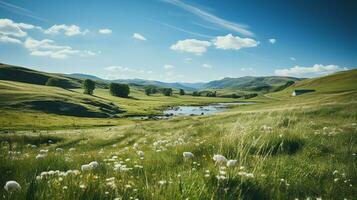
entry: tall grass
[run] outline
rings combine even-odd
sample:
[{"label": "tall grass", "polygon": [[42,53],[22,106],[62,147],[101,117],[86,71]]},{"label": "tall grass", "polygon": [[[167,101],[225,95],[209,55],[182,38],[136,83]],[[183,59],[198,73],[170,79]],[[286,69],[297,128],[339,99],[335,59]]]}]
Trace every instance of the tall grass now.
[{"label": "tall grass", "polygon": [[[0,195],[6,199],[178,199],[304,199],[308,198],[337,199],[354,199],[357,194],[357,156],[357,136],[356,115],[344,113],[356,113],[356,108],[334,105],[327,107],[317,107],[312,110],[301,109],[286,111],[272,111],[243,114],[230,114],[207,117],[189,117],[164,121],[142,122],[122,128],[102,128],[67,131],[39,135],[35,133],[29,132],[22,135],[12,134],[1,136],[0,169],[0,184],[4,185],[7,180],[16,180],[22,185],[22,191],[10,194],[0,189]],[[221,154],[228,158],[238,160],[238,165],[232,168],[215,164],[212,159],[214,154]],[[95,160],[101,165],[92,171],[63,175],[66,170],[80,170],[81,166]],[[49,151],[44,159],[34,159],[41,149],[48,149]],[[192,159],[184,159],[181,154],[185,151],[191,152],[196,156]],[[60,170],[52,175],[41,176],[41,172]],[[146,154],[142,160],[137,154],[138,149]],[[64,152],[56,151],[59,147],[64,149]],[[31,147],[35,143],[37,148]]]}]

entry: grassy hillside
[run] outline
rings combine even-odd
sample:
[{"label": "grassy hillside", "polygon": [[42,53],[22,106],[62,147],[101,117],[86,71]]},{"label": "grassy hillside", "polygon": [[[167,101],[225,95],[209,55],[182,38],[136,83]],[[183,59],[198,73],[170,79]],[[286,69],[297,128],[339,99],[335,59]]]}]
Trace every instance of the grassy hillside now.
[{"label": "grassy hillside", "polygon": [[221,80],[212,81],[204,85],[205,88],[218,89],[231,89],[247,91],[266,92],[273,91],[281,86],[285,85],[287,82],[292,81],[296,82],[300,80],[300,79],[292,77],[281,77],[277,76],[261,77],[257,77],[245,76],[247,77],[233,78],[225,78]]},{"label": "grassy hillside", "polygon": [[1,110],[0,121],[1,129],[25,128],[30,129],[37,127],[49,128],[52,126],[56,127],[97,126],[117,125],[122,123],[114,119],[97,119],[101,118],[146,115],[160,115],[165,107],[179,105],[199,105],[217,102],[230,102],[236,99],[223,98],[194,97],[187,95],[183,96],[175,95],[171,97],[167,97],[159,94],[149,96],[145,95],[142,87],[131,86],[130,98],[123,98],[111,96],[108,89],[97,88],[94,92],[93,96],[83,94],[83,89],[73,89],[69,90],[56,87],[52,87],[25,83],[10,81],[0,81],[0,112]]},{"label": "grassy hillside", "polygon": [[85,95],[77,92],[56,87],[45,86],[9,81],[0,81],[0,97],[1,95],[0,104],[2,109],[10,109],[31,110],[62,115],[76,116],[81,117],[108,117],[120,113],[119,108],[107,101],[89,95]]},{"label": "grassy hillside", "polygon": [[[10,194],[0,189],[0,195],[8,199],[164,199],[318,199],[355,199],[357,192],[357,164],[356,160],[357,146],[357,99],[355,86],[343,83],[339,76],[352,77],[347,75],[355,71],[350,71],[313,80],[315,88],[326,89],[312,94],[302,95],[294,99],[284,95],[290,89],[274,94],[274,99],[261,97],[261,102],[255,105],[239,106],[229,111],[209,116],[183,117],[157,121],[124,121],[117,126],[101,128],[45,131],[38,130],[28,131],[19,131],[0,135],[0,164],[0,185],[4,185],[7,180],[16,180],[23,186],[20,192]],[[220,154],[229,159],[236,160],[236,164],[227,166],[226,163],[218,163],[213,160],[214,154]],[[94,169],[81,171],[81,166],[97,160],[99,166]],[[332,77],[341,80],[337,85],[332,84],[329,89],[324,88],[324,80],[329,81]],[[183,158],[183,152],[193,152],[194,158]],[[109,98],[103,90],[99,90],[96,94],[102,98]],[[132,94],[143,101],[139,90]],[[167,97],[148,97],[148,99],[158,98],[162,101]],[[54,126],[61,121],[52,121]],[[353,83],[354,75],[348,82]],[[116,119],[120,121],[127,119]]]},{"label": "grassy hillside", "polygon": [[[357,69],[352,70],[344,71],[329,75],[321,77],[303,80],[298,82],[282,91],[270,94],[270,96],[281,98],[301,98],[318,95],[333,93],[352,92],[357,90]],[[317,92],[302,95],[295,97],[291,97],[292,92],[297,89],[313,89]]]},{"label": "grassy hillside", "polygon": [[77,88],[81,87],[81,81],[77,79],[67,77],[56,74],[47,73],[16,66],[9,65],[0,63],[0,80],[5,80],[21,82],[34,84],[41,85],[45,85],[48,79],[51,78],[56,78],[63,81],[65,84],[65,88]]}]

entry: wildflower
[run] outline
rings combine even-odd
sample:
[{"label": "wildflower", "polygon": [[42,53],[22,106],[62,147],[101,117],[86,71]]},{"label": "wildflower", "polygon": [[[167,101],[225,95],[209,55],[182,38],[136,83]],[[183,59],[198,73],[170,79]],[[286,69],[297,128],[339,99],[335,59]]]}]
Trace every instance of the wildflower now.
[{"label": "wildflower", "polygon": [[216,177],[218,180],[222,180],[226,179],[226,177],[222,175],[219,176],[218,174]]},{"label": "wildflower", "polygon": [[68,186],[63,186],[63,190],[67,190],[68,188]]},{"label": "wildflower", "polygon": [[77,150],[76,149],[72,147],[72,148],[69,149],[70,152]]},{"label": "wildflower", "polygon": [[190,152],[183,152],[183,155],[184,159],[190,159],[194,157],[194,154]]},{"label": "wildflower", "polygon": [[337,174],[338,172],[339,171],[335,170],[333,171],[333,175]]},{"label": "wildflower", "polygon": [[12,193],[10,192],[19,191],[21,190],[21,187],[19,183],[15,181],[7,181],[4,187],[4,188],[6,191]]},{"label": "wildflower", "polygon": [[93,161],[91,162],[87,165],[91,166],[92,169],[94,169],[98,167],[99,165],[97,161]]},{"label": "wildflower", "polygon": [[157,183],[159,183],[159,185],[164,185],[168,182],[165,180],[161,180]]},{"label": "wildflower", "polygon": [[226,166],[231,168],[236,166],[237,162],[237,160],[228,160],[226,165],[228,165]]},{"label": "wildflower", "polygon": [[61,148],[56,148],[56,152],[63,152],[63,149]]},{"label": "wildflower", "polygon": [[213,160],[214,160],[216,164],[223,164],[227,162],[226,156],[225,158],[223,155],[221,155],[217,154],[213,156]]},{"label": "wildflower", "polygon": [[40,152],[42,154],[48,153],[48,149],[41,149]]},{"label": "wildflower", "polygon": [[38,154],[36,157],[37,160],[42,159],[44,159],[46,156],[46,154]]},{"label": "wildflower", "polygon": [[82,171],[88,171],[92,170],[92,167],[88,164],[84,164],[86,165],[82,165],[81,168]]},{"label": "wildflower", "polygon": [[137,151],[137,155],[142,158],[143,156],[144,158],[144,152],[142,151]]}]

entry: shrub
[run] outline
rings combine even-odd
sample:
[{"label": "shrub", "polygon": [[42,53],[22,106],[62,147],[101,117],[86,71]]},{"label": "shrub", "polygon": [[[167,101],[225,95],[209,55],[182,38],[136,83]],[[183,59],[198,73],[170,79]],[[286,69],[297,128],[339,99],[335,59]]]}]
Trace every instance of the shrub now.
[{"label": "shrub", "polygon": [[206,96],[209,97],[216,97],[216,91],[212,92],[207,92]]},{"label": "shrub", "polygon": [[201,95],[198,91],[194,91],[192,94],[192,96],[201,96]]},{"label": "shrub", "polygon": [[87,94],[92,95],[95,88],[95,82],[89,79],[87,79],[83,82],[84,94]]},{"label": "shrub", "polygon": [[110,86],[109,85],[111,95],[120,97],[127,98],[130,92],[130,89],[128,85],[126,84],[115,83],[111,83]]},{"label": "shrub", "polygon": [[158,90],[157,89],[155,86],[146,86],[145,89],[145,94],[148,95],[157,93]]},{"label": "shrub", "polygon": [[181,95],[185,95],[185,91],[182,89],[180,89],[179,94]]},{"label": "shrub", "polygon": [[173,90],[170,88],[164,88],[163,87],[162,92],[165,96],[172,96],[172,94]]}]

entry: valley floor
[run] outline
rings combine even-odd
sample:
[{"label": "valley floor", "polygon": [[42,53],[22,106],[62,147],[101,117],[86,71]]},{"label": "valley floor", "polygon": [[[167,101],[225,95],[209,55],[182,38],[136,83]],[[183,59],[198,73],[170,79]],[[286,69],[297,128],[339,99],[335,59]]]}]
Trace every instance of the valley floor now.
[{"label": "valley floor", "polygon": [[[257,105],[238,106],[229,111],[209,116],[183,117],[157,121],[140,121],[121,119],[116,119],[116,126],[81,129],[53,130],[12,131],[0,135],[1,144],[0,161],[0,185],[5,185],[6,181],[15,180],[22,186],[20,191],[9,193],[0,189],[0,195],[6,199],[297,199],[354,199],[357,195],[357,105],[355,92],[346,94],[342,92],[335,95],[320,95],[318,99],[312,95],[303,98],[274,100],[262,97]],[[215,154],[221,154],[228,159],[237,160],[235,165],[212,161]],[[194,158],[183,158],[183,152],[193,152]],[[84,165],[94,161],[98,162],[98,166],[90,167]],[[88,119],[87,124],[97,123],[94,119]],[[51,122],[55,127],[55,119]]]}]

